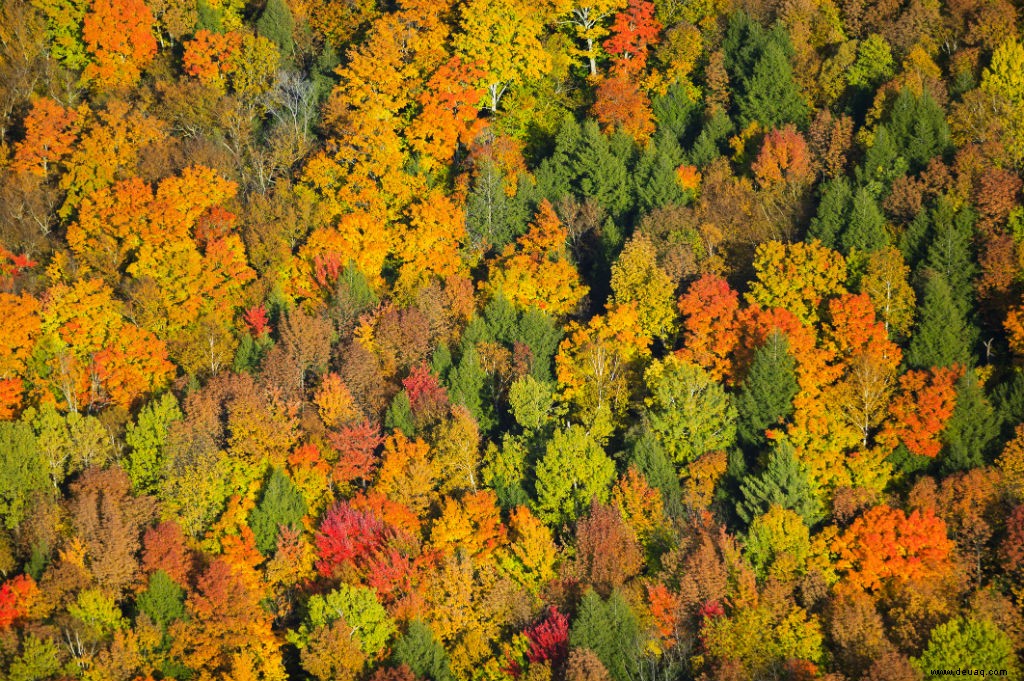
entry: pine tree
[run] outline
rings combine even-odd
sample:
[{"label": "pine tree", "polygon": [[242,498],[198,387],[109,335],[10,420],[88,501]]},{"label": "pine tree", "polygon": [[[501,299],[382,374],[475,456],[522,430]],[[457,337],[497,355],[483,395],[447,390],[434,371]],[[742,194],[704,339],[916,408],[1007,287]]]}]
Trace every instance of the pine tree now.
[{"label": "pine tree", "polygon": [[972,348],[977,334],[954,301],[949,285],[942,274],[933,271],[926,281],[919,309],[919,323],[912,336],[906,356],[907,363],[911,368],[920,369],[951,366],[955,364],[973,365]]},{"label": "pine tree", "polygon": [[306,512],[306,504],[300,491],[283,471],[277,468],[273,468],[266,483],[261,500],[250,514],[249,523],[255,537],[257,547],[263,554],[268,554],[275,548],[280,527],[284,526],[296,529],[301,526],[301,521]]},{"label": "pine tree", "polygon": [[415,420],[410,400],[407,391],[403,389],[394,398],[385,415],[385,419],[384,424],[387,429],[394,431],[400,431],[409,437],[414,436],[416,431],[415,424]]},{"label": "pine tree", "polygon": [[779,424],[793,413],[793,398],[799,389],[795,372],[795,359],[789,351],[788,339],[776,329],[768,337],[766,343],[755,352],[750,368],[735,401],[738,414],[737,429],[740,442],[754,452],[766,444],[765,429]]},{"label": "pine tree", "polygon": [[850,208],[853,201],[853,192],[849,179],[843,175],[822,184],[820,190],[821,197],[818,206],[817,214],[811,222],[808,232],[808,239],[819,239],[823,245],[834,250],[838,250],[840,236],[844,231],[849,221]]},{"label": "pine tree", "polygon": [[773,42],[768,44],[754,66],[749,78],[744,80],[742,94],[736,98],[740,124],[744,128],[752,122],[757,121],[766,129],[781,128],[790,123],[805,129],[809,120],[808,109],[794,76],[788,53],[788,44]]},{"label": "pine tree", "polygon": [[535,308],[530,308],[521,315],[515,340],[524,343],[529,349],[532,357],[530,367],[530,374],[539,381],[548,381],[553,379],[552,363],[563,335],[560,327],[547,313]]},{"label": "pine tree", "polygon": [[993,446],[999,433],[999,419],[994,409],[986,398],[983,388],[979,383],[974,371],[969,370],[958,380],[956,403],[953,413],[948,422],[942,436],[944,446],[940,456],[942,472],[946,473],[980,467],[990,462]]},{"label": "pine tree", "polygon": [[615,681],[632,681],[636,664],[636,655],[642,648],[641,629],[626,600],[618,590],[614,590],[605,602],[594,590],[589,590],[582,597],[577,615],[570,631],[570,643],[573,648],[583,648],[591,650],[595,653]]},{"label": "pine tree", "polygon": [[452,404],[460,404],[468,408],[482,428],[490,424],[490,408],[485,412],[483,397],[483,393],[487,380],[487,375],[481,366],[479,355],[475,347],[470,345],[463,353],[457,365],[449,373],[449,394]]},{"label": "pine tree", "polygon": [[285,0],[267,0],[266,6],[256,24],[257,30],[260,35],[269,39],[277,45],[282,55],[288,56],[293,52],[294,48],[293,32],[294,28],[294,20],[291,12]]},{"label": "pine tree", "polygon": [[852,199],[846,228],[843,232],[840,240],[842,252],[846,255],[855,250],[865,253],[870,253],[885,247],[889,244],[889,235],[886,229],[884,217],[875,200],[868,190],[862,187],[857,190]]},{"label": "pine tree", "polygon": [[624,155],[613,150],[612,143],[600,130],[598,124],[592,120],[587,120],[582,127],[582,137],[572,167],[573,173],[576,179],[575,187],[580,195],[592,198],[614,218],[619,218],[629,210],[632,200],[630,190],[629,173]]},{"label": "pine tree", "polygon": [[668,136],[678,144],[685,141],[691,128],[697,120],[700,112],[700,106],[691,97],[691,89],[683,84],[676,82],[667,88],[664,94],[654,97],[652,101],[652,110],[657,122],[658,132],[653,139],[660,144],[659,137],[663,135]]},{"label": "pine tree", "polygon": [[649,484],[660,492],[665,510],[668,514],[678,517],[683,514],[682,495],[679,480],[675,470],[653,432],[646,426],[641,426],[641,433],[633,445],[631,455],[631,464],[637,467],[646,478]]},{"label": "pine tree", "polygon": [[974,307],[973,282],[978,270],[974,260],[973,246],[975,214],[967,208],[956,210],[948,199],[943,197],[938,200],[930,216],[931,229],[929,242],[924,261],[925,266],[942,274],[949,287],[954,303],[960,312],[967,318]]},{"label": "pine tree", "polygon": [[417,620],[411,622],[406,632],[395,643],[393,650],[394,660],[407,666],[420,678],[430,679],[432,681],[454,681],[447,652],[437,640],[429,626],[421,621]]},{"label": "pine tree", "polygon": [[679,184],[675,170],[682,162],[682,153],[677,142],[673,139],[656,136],[647,146],[642,154],[633,177],[638,207],[641,214],[645,214],[657,208],[670,204],[680,205],[686,203],[686,198]]},{"label": "pine tree", "polygon": [[737,505],[737,513],[747,524],[754,518],[766,512],[773,504],[792,510],[802,517],[809,527],[820,519],[822,512],[821,502],[813,491],[804,469],[796,458],[792,445],[783,439],[774,445],[769,455],[766,467],[759,476],[744,479],[740,488],[742,499]]},{"label": "pine tree", "polygon": [[950,144],[950,133],[946,118],[946,113],[925,88],[920,96],[915,95],[905,87],[895,100],[884,125],[892,136],[895,144],[909,163],[911,172],[923,169],[931,159],[946,152]]},{"label": "pine tree", "polygon": [[136,604],[140,612],[147,614],[152,620],[164,628],[172,621],[183,618],[185,614],[184,597],[184,590],[170,578],[164,570],[158,570],[150,575],[147,589],[137,596]]},{"label": "pine tree", "polygon": [[537,188],[540,196],[549,200],[553,205],[557,205],[560,199],[572,194],[576,175],[574,164],[582,144],[582,129],[573,115],[565,115],[555,138],[555,146],[552,154],[541,162],[536,172]]}]

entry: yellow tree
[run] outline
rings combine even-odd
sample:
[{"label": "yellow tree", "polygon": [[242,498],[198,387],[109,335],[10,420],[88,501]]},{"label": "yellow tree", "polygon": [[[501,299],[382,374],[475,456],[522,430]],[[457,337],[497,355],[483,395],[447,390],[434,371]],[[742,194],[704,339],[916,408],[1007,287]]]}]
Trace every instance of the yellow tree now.
[{"label": "yellow tree", "polygon": [[757,304],[766,309],[781,308],[790,311],[803,323],[815,325],[820,317],[821,305],[828,298],[845,292],[846,263],[840,254],[825,247],[816,241],[787,244],[776,241],[771,241],[760,244],[755,254],[754,265],[756,277],[747,296],[748,303]]},{"label": "yellow tree", "polygon": [[591,77],[597,75],[597,60],[601,53],[601,40],[609,34],[608,24],[613,14],[627,5],[627,0],[556,0],[556,7],[560,15],[564,17],[562,21],[570,26],[576,37],[585,47],[578,50],[578,54],[586,60]]},{"label": "yellow tree", "polygon": [[496,112],[502,97],[508,89],[546,74],[551,68],[550,57],[541,42],[546,17],[543,7],[520,0],[471,0],[463,7],[459,31],[454,40],[455,49],[467,63],[479,64],[485,74],[480,82],[487,92],[491,111]]},{"label": "yellow tree", "polygon": [[568,232],[556,215],[550,203],[544,199],[540,205],[535,219],[527,233],[520,237],[515,245],[509,245],[490,267],[490,274],[486,287],[493,296],[500,292],[514,304],[523,308],[536,307],[554,316],[561,316],[572,312],[588,291],[570,260],[566,240]]}]

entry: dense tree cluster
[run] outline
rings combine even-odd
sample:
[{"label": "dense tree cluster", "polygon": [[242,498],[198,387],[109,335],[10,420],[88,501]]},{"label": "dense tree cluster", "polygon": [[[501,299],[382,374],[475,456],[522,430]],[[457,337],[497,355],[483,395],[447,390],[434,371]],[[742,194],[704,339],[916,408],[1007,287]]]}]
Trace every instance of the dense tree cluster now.
[{"label": "dense tree cluster", "polygon": [[14,681],[282,680],[363,681],[913,681],[939,668],[1001,669],[1021,680],[1024,637],[1024,60],[1019,5],[1008,0],[886,3],[863,0],[0,0],[0,677]]}]

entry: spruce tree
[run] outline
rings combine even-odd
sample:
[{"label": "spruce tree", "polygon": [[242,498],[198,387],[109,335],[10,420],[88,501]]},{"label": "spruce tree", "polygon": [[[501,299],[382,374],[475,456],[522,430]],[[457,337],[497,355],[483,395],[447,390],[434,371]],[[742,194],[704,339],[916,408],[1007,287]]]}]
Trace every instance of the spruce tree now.
[{"label": "spruce tree", "polygon": [[974,294],[973,281],[978,269],[975,264],[972,245],[975,219],[973,212],[965,208],[956,210],[948,199],[944,197],[938,200],[930,216],[930,237],[924,261],[925,266],[942,274],[949,286],[954,303],[963,315],[968,316],[974,307]]},{"label": "spruce tree", "polygon": [[889,244],[889,236],[885,224],[885,219],[874,198],[867,189],[862,187],[857,190],[852,199],[847,225],[841,237],[840,242],[842,252],[848,255],[854,250],[864,253],[870,253],[885,247]]},{"label": "spruce tree", "polygon": [[249,517],[249,524],[255,537],[257,547],[263,554],[268,554],[275,548],[280,526],[298,529],[307,509],[302,493],[282,470],[273,468],[266,484],[260,501]]},{"label": "spruce tree", "polygon": [[853,192],[849,179],[841,175],[822,184],[820,190],[820,201],[818,205],[817,215],[812,219],[808,231],[808,239],[819,239],[825,247],[838,250],[840,236],[848,224],[850,209],[853,199]]},{"label": "spruce tree", "polygon": [[582,143],[582,129],[573,115],[567,114],[563,119],[556,136],[553,152],[541,162],[535,174],[539,195],[555,204],[564,197],[572,194],[576,175],[574,164]]},{"label": "spruce tree", "polygon": [[803,129],[809,121],[808,109],[794,76],[789,54],[788,42],[774,41],[768,44],[754,65],[749,77],[743,80],[742,92],[736,97],[740,125],[743,129],[752,122],[757,121],[766,129],[781,128],[787,124],[793,124]]},{"label": "spruce tree", "polygon": [[531,355],[530,374],[539,381],[548,381],[554,378],[552,369],[554,357],[563,335],[561,328],[547,313],[535,308],[531,308],[521,315],[515,340],[523,343],[529,348]]},{"label": "spruce tree", "polygon": [[678,474],[659,443],[657,438],[646,424],[640,427],[640,433],[632,447],[630,463],[638,468],[651,486],[659,490],[665,511],[670,515],[678,517],[683,514],[682,496]]},{"label": "spruce tree", "polygon": [[972,352],[976,331],[967,321],[964,314],[955,303],[947,281],[941,273],[932,272],[926,281],[919,309],[919,319],[917,327],[913,332],[906,356],[906,362],[912,368],[944,367],[959,364],[969,365],[973,363]]},{"label": "spruce tree", "polygon": [[946,112],[931,96],[926,88],[919,97],[905,87],[899,94],[893,103],[885,123],[886,128],[891,134],[896,146],[909,163],[911,172],[923,169],[931,159],[946,152],[950,144],[950,133],[946,118]]},{"label": "spruce tree", "polygon": [[172,621],[184,617],[185,613],[184,599],[185,600],[184,590],[170,578],[164,570],[156,570],[149,578],[147,589],[140,594],[136,600],[136,605],[140,612],[145,613],[156,623],[164,628]]},{"label": "spruce tree", "polygon": [[675,82],[667,88],[664,94],[654,97],[652,101],[652,108],[657,124],[658,132],[655,137],[656,141],[661,135],[668,136],[676,142],[681,144],[685,140],[691,127],[697,119],[701,109],[691,96],[692,88],[679,82]]},{"label": "spruce tree", "polygon": [[397,640],[393,649],[394,660],[398,663],[407,665],[418,677],[435,681],[454,681],[447,653],[428,625],[418,620],[411,622],[406,633]]},{"label": "spruce tree", "polygon": [[636,656],[641,648],[640,641],[641,629],[625,598],[615,589],[605,602],[594,590],[589,590],[582,597],[577,615],[570,631],[570,643],[572,647],[592,650],[602,662],[614,681],[632,681],[637,660]]},{"label": "spruce tree", "polygon": [[583,125],[581,141],[572,166],[573,173],[576,179],[575,188],[582,196],[592,198],[614,217],[622,217],[629,209],[632,202],[630,190],[629,173],[625,159],[621,153],[615,153],[610,140],[601,131],[596,121],[588,119]]},{"label": "spruce tree", "polygon": [[407,391],[403,389],[394,398],[385,415],[384,425],[388,429],[394,431],[400,431],[408,437],[415,436],[415,419],[412,410],[411,402],[409,397]]},{"label": "spruce tree", "polygon": [[986,398],[983,388],[979,383],[974,371],[969,370],[958,380],[956,403],[953,413],[946,425],[942,435],[944,446],[940,455],[942,472],[946,473],[980,467],[986,464],[992,453],[992,447],[999,432],[999,418],[994,409]]},{"label": "spruce tree", "polygon": [[789,351],[788,339],[776,329],[769,336],[765,344],[755,352],[750,368],[735,401],[738,414],[737,432],[740,442],[753,452],[767,444],[765,433],[767,428],[777,425],[793,413],[792,401],[799,388],[795,372],[795,359]]},{"label": "spruce tree", "polygon": [[821,503],[811,486],[805,471],[796,457],[792,446],[788,441],[780,440],[774,445],[769,455],[766,467],[760,475],[746,477],[740,487],[742,498],[737,505],[737,513],[747,524],[754,518],[766,512],[773,504],[792,510],[802,517],[809,526],[813,526],[822,516]]},{"label": "spruce tree", "polygon": [[267,38],[277,45],[282,55],[287,56],[291,55],[294,49],[293,33],[294,29],[294,20],[291,12],[285,0],[267,0],[267,4],[256,25],[258,33],[262,36]]},{"label": "spruce tree", "polygon": [[657,137],[648,144],[641,157],[633,176],[639,214],[645,214],[657,208],[670,204],[683,204],[686,198],[677,178],[676,169],[682,162],[682,152],[675,140],[662,138],[659,142]]}]

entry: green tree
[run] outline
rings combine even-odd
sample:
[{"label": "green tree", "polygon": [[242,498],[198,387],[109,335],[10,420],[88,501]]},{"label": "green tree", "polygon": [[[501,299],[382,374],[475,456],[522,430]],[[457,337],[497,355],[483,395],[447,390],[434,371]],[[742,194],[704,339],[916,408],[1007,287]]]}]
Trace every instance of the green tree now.
[{"label": "green tree", "polygon": [[625,599],[618,590],[614,590],[605,602],[594,590],[588,590],[582,597],[577,615],[571,627],[569,640],[572,647],[593,650],[615,681],[629,681],[634,678],[637,663],[636,655],[642,649],[641,630],[636,618]]},{"label": "green tree", "polygon": [[21,422],[0,422],[0,513],[4,526],[11,530],[16,529],[23,519],[32,495],[45,490],[51,486],[46,463],[37,445],[35,436],[28,424]]},{"label": "green tree", "polygon": [[683,514],[682,494],[678,475],[659,442],[657,436],[644,424],[640,433],[632,447],[631,462],[646,478],[649,484],[660,491],[666,513],[677,517]]},{"label": "green tree", "polygon": [[267,0],[266,6],[256,23],[258,34],[267,38],[277,45],[282,55],[291,55],[294,48],[293,32],[294,28],[294,20],[291,12],[285,0]]},{"label": "green tree", "polygon": [[937,272],[932,272],[925,283],[919,311],[919,322],[911,338],[906,357],[907,364],[912,368],[919,369],[951,366],[955,364],[972,365],[972,350],[977,332],[967,321],[964,314],[956,304],[945,276]]},{"label": "green tree", "polygon": [[957,391],[956,402],[953,413],[946,425],[942,435],[944,447],[940,455],[942,471],[945,473],[979,467],[986,464],[992,453],[992,448],[999,433],[1000,424],[998,415],[987,399],[974,371],[968,369],[957,383]]},{"label": "green tree", "polygon": [[844,175],[824,182],[819,189],[820,197],[816,216],[811,221],[808,232],[808,239],[819,239],[823,245],[834,250],[838,250],[840,237],[844,232],[849,221],[850,210],[853,199],[853,190],[849,180]]},{"label": "green tree", "polygon": [[644,375],[649,394],[646,400],[648,418],[652,429],[669,458],[678,465],[684,465],[709,452],[726,449],[734,444],[736,437],[736,411],[723,387],[712,378],[710,374],[698,365],[669,356],[664,361],[653,363]]},{"label": "green tree", "polygon": [[735,400],[737,412],[737,432],[740,442],[753,452],[767,444],[766,429],[780,424],[793,413],[793,399],[799,388],[795,372],[795,359],[789,350],[788,338],[776,329],[768,337],[764,345],[756,350],[747,375]]},{"label": "green tree", "polygon": [[746,477],[741,484],[740,491],[742,498],[737,504],[737,514],[746,522],[768,511],[773,504],[783,508],[793,510],[810,526],[820,519],[822,511],[821,503],[811,486],[805,470],[796,458],[792,445],[787,441],[781,440],[774,445],[768,457],[767,465],[760,475]]},{"label": "green tree", "polygon": [[889,235],[886,229],[885,219],[874,198],[866,188],[861,187],[855,193],[852,198],[846,227],[843,231],[840,240],[841,249],[844,255],[849,255],[851,251],[856,250],[861,252],[870,253],[885,247],[889,244]]},{"label": "green tree", "polygon": [[310,596],[307,606],[307,620],[306,624],[308,632],[328,625],[340,618],[353,630],[353,635],[363,653],[369,656],[374,656],[382,651],[396,631],[395,623],[379,601],[374,590],[369,588],[341,584],[338,588],[323,595],[315,594]]},{"label": "green tree", "polygon": [[973,618],[957,617],[932,629],[928,643],[921,657],[912,660],[912,664],[924,675],[935,669],[961,669],[966,668],[992,670],[997,669],[1006,670],[1006,676],[999,677],[1014,680],[1021,680],[1021,673],[1013,642],[1005,632],[989,620],[980,620]]},{"label": "green tree", "polygon": [[[628,154],[622,153],[622,149],[614,149],[611,140],[601,132],[597,122],[589,119],[582,125],[582,136],[574,158],[572,167],[575,178],[574,188],[579,195],[593,199],[614,218],[620,218],[631,208],[632,200],[627,162]],[[618,136],[620,143],[623,138]]]},{"label": "green tree", "polygon": [[255,537],[257,547],[263,554],[268,554],[275,548],[280,527],[285,526],[295,529],[300,528],[302,518],[306,512],[306,504],[300,491],[283,471],[274,467],[270,473],[260,501],[250,514],[249,523]]},{"label": "green tree", "polygon": [[919,97],[908,89],[903,89],[893,103],[884,126],[892,136],[896,147],[907,161],[912,172],[923,169],[932,158],[944,154],[950,146],[950,133],[944,109],[934,100],[925,88]]},{"label": "green tree", "polygon": [[681,205],[686,203],[688,198],[684,193],[677,178],[676,169],[683,161],[682,151],[676,139],[663,135],[656,135],[648,144],[640,158],[633,176],[637,204],[640,214],[645,214],[655,209],[671,204]]},{"label": "green tree", "polygon": [[167,573],[162,570],[158,570],[150,575],[147,588],[136,598],[136,604],[140,612],[145,613],[155,622],[165,629],[170,622],[185,616],[184,590],[169,577]]},{"label": "green tree", "polygon": [[432,681],[453,681],[448,654],[437,639],[428,625],[417,619],[409,624],[408,630],[396,641],[393,650],[394,659],[397,663],[406,665],[420,678],[430,679]]},{"label": "green tree", "polygon": [[474,346],[466,343],[464,338],[463,344],[465,348],[458,363],[449,373],[448,379],[449,385],[449,395],[452,403],[464,405],[473,415],[480,425],[481,429],[485,429],[491,422],[489,415],[490,409],[485,410],[484,402],[482,394],[487,382],[487,375],[480,363],[479,354]]},{"label": "green tree", "polygon": [[159,398],[146,404],[139,413],[134,423],[130,423],[126,428],[125,441],[130,449],[125,466],[126,471],[131,479],[136,492],[149,493],[155,490],[165,473],[168,464],[166,452],[170,427],[174,423],[181,420],[183,415],[173,394],[168,392]]},{"label": "green tree", "polygon": [[39,638],[34,634],[28,633],[22,643],[21,653],[11,662],[7,676],[8,681],[43,681],[57,675],[61,670],[59,649],[51,638]]},{"label": "green tree", "polygon": [[400,431],[407,436],[411,437],[415,435],[415,421],[410,400],[407,391],[403,389],[394,398],[385,415],[384,426],[393,431]]},{"label": "green tree", "polygon": [[957,210],[947,198],[939,199],[930,214],[930,226],[929,241],[923,264],[932,270],[940,273],[949,286],[953,301],[963,317],[968,318],[974,307],[973,281],[978,271],[973,252],[972,243],[975,237],[974,223],[975,215],[970,209],[964,208]]},{"label": "green tree", "polygon": [[535,509],[537,516],[549,523],[573,522],[588,506],[595,497],[600,503],[606,503],[609,496],[609,489],[615,478],[615,465],[596,441],[582,426],[574,425],[564,430],[557,430],[547,445],[545,453],[537,465],[535,474],[537,498]]}]

